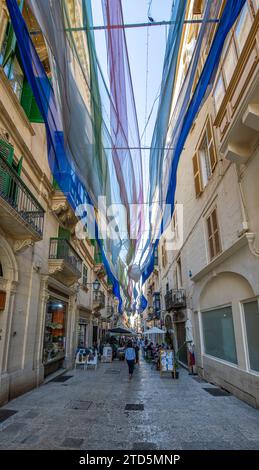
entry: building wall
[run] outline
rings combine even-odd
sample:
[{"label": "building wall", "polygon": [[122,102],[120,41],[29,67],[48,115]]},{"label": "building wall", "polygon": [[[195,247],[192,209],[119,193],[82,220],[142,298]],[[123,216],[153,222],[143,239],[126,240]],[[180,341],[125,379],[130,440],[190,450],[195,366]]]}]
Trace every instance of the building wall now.
[{"label": "building wall", "polygon": [[[178,168],[175,200],[177,204],[183,204],[184,217],[183,228],[183,243],[180,250],[168,253],[166,267],[161,264],[161,248],[164,241],[163,236],[159,245],[162,294],[163,300],[167,281],[170,289],[177,288],[175,276],[176,262],[180,256],[182,269],[182,287],[186,290],[187,302],[187,318],[191,318],[196,360],[196,371],[210,382],[217,384],[254,406],[259,407],[259,373],[250,369],[246,330],[242,304],[245,300],[259,298],[259,220],[258,216],[259,202],[259,188],[257,182],[259,166],[258,133],[256,129],[259,117],[254,116],[253,130],[243,125],[242,118],[250,102],[259,105],[258,36],[254,25],[248,36],[243,52],[237,62],[236,69],[233,65],[233,77],[227,90],[221,109],[216,112],[214,101],[214,89],[206,100],[196,118],[183,150]],[[237,359],[236,365],[208,355],[205,351],[202,315],[202,311],[224,306],[229,304],[232,308]],[[196,197],[192,159],[197,150],[202,133],[208,117],[211,121],[218,161],[215,169],[201,195]],[[212,260],[210,258],[206,218],[216,205],[221,244],[221,253]],[[228,145],[239,144],[243,151],[252,149],[248,158],[242,160],[241,152],[232,160],[226,152]],[[218,74],[224,65],[223,55]],[[258,13],[254,20],[254,24],[259,22]],[[183,73],[183,68],[179,68],[179,74]],[[179,75],[178,83],[183,79]],[[226,112],[228,118],[222,118]]]},{"label": "building wall", "polygon": [[[28,119],[9,83],[0,65],[0,138],[8,133],[9,143],[14,146],[15,158],[23,157],[21,179],[44,209],[44,227],[42,239],[34,242],[29,236],[20,240],[17,236],[15,214],[13,220],[13,229],[8,231],[4,223],[0,219],[0,260],[3,270],[3,275],[0,279],[0,290],[6,292],[5,310],[0,310],[0,404],[40,384],[44,379],[43,346],[47,303],[51,295],[66,301],[68,305],[66,324],[66,349],[63,370],[73,367],[78,337],[78,321],[82,311],[87,312],[88,330],[88,345],[92,346],[92,327],[94,320],[92,305],[92,284],[99,275],[95,270],[94,249],[88,240],[82,241],[74,239],[74,224],[78,221],[71,222],[71,209],[62,194],[58,196],[58,201],[52,201],[55,194],[52,184],[52,177],[48,163],[45,127],[41,124],[31,123]],[[57,237],[60,225],[71,229],[71,242],[88,269],[88,290],[82,286],[82,279],[75,279],[74,285],[67,285],[57,277],[56,273],[49,270],[49,245],[51,237]],[[3,0],[0,0],[0,48],[2,43],[8,16]],[[100,277],[101,289],[108,295],[107,280],[105,274]],[[106,317],[106,308],[101,313]],[[110,293],[110,302],[113,302],[113,297]]]}]

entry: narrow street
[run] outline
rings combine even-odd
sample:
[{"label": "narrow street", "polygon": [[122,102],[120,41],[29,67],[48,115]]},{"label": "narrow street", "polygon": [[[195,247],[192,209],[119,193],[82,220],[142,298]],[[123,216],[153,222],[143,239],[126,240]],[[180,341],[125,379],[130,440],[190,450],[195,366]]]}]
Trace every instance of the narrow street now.
[{"label": "narrow street", "polygon": [[[0,449],[50,449],[151,450],[162,449],[167,450],[184,449],[259,449],[259,412],[231,395],[223,396],[213,396],[205,390],[217,388],[194,376],[190,376],[187,371],[181,368],[179,381],[167,377],[161,378],[158,372],[142,361],[135,369],[133,381],[128,380],[126,364],[115,360],[113,363],[99,364],[97,370],[73,370],[58,378],[44,384],[38,388],[10,402],[0,410]],[[142,405],[139,410],[130,410],[128,405]],[[11,410],[16,413],[7,418],[7,410]]]}]

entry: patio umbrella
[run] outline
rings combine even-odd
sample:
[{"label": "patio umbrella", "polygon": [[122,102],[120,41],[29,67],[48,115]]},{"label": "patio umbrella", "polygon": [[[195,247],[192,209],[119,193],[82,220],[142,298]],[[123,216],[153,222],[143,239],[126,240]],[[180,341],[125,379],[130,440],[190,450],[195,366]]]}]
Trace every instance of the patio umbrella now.
[{"label": "patio umbrella", "polygon": [[107,331],[113,334],[127,335],[134,336],[137,334],[129,329],[124,328],[120,327],[117,327],[115,328],[110,329]]}]

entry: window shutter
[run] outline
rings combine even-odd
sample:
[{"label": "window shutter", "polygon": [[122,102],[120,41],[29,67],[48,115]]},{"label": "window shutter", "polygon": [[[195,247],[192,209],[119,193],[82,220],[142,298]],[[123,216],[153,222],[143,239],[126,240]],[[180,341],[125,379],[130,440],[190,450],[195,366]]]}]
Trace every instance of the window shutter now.
[{"label": "window shutter", "polygon": [[209,155],[211,170],[211,172],[213,172],[216,166],[217,162],[217,155],[215,146],[214,142],[213,133],[210,121],[208,121],[207,125],[207,129],[208,147]]},{"label": "window shutter", "polygon": [[208,237],[209,246],[210,254],[210,259],[212,259],[216,256],[221,252],[221,247],[218,222],[217,216],[217,212],[216,208],[215,208],[207,219]]},{"label": "window shutter", "polygon": [[12,165],[13,157],[14,153],[14,149],[12,145],[0,139],[0,155],[7,161],[9,165]]},{"label": "window shutter", "polygon": [[196,153],[193,157],[192,162],[193,160],[193,165],[194,179],[195,187],[196,197],[199,197],[202,192],[202,188],[201,179],[200,169],[198,153]]},{"label": "window shutter", "polygon": [[38,107],[31,88],[29,82],[25,79],[23,86],[21,101],[21,105],[23,108],[30,122],[40,123],[44,123],[44,121]]},{"label": "window shutter", "polygon": [[22,164],[23,158],[22,155],[18,163],[16,169],[16,173],[17,171],[18,176],[21,176]]},{"label": "window shutter", "polygon": [[59,227],[58,237],[60,238],[67,239],[65,240],[70,241],[71,235],[71,234],[70,230],[64,228],[60,226]]},{"label": "window shutter", "polygon": [[[9,165],[10,166],[12,166],[14,151],[14,150],[13,146],[4,141],[0,139],[0,154],[1,158],[5,160]],[[1,164],[0,171],[0,190],[4,195],[9,197],[10,187],[12,179],[5,169]]]}]

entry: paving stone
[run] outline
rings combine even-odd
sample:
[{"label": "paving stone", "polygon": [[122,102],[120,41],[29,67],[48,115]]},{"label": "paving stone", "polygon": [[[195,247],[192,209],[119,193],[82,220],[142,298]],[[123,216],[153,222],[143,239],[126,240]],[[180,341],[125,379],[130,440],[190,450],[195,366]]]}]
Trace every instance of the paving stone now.
[{"label": "paving stone", "polygon": [[223,390],[219,388],[215,388],[212,387],[208,388],[202,388],[211,395],[215,397],[219,397],[230,396],[230,393],[227,391]]},{"label": "paving stone", "polygon": [[24,430],[24,429],[26,425],[25,423],[15,423],[15,422],[11,424],[4,429],[3,428],[2,433],[7,434],[13,434],[19,432],[20,430]]},{"label": "paving stone", "polygon": [[70,438],[66,438],[62,443],[63,448],[64,447],[73,448],[80,448],[83,442],[83,439]]},{"label": "paving stone", "polygon": [[259,412],[230,394],[225,397],[215,397],[205,392],[204,388],[215,389],[215,385],[198,381],[185,370],[181,370],[179,380],[161,379],[159,372],[150,370],[150,365],[142,362],[134,371],[133,379],[129,382],[126,364],[115,362],[111,364],[100,364],[97,370],[86,371],[74,370],[70,372],[71,381],[64,383],[49,382],[45,385],[13,400],[6,409],[2,407],[1,411],[12,410],[12,414],[5,413],[5,421],[0,422],[0,449],[38,449],[55,450],[59,449],[106,450],[141,450],[220,449],[259,449]]},{"label": "paving stone", "polygon": [[132,450],[145,450],[147,451],[152,450],[156,450],[158,445],[152,442],[135,442],[134,444],[133,442]]},{"label": "paving stone", "polygon": [[0,409],[0,423],[6,420],[13,415],[17,413],[17,411],[16,410],[8,409]]},{"label": "paving stone", "polygon": [[23,418],[29,419],[33,419],[38,416],[39,416],[39,413],[34,411],[30,411],[24,415],[23,414]]}]

